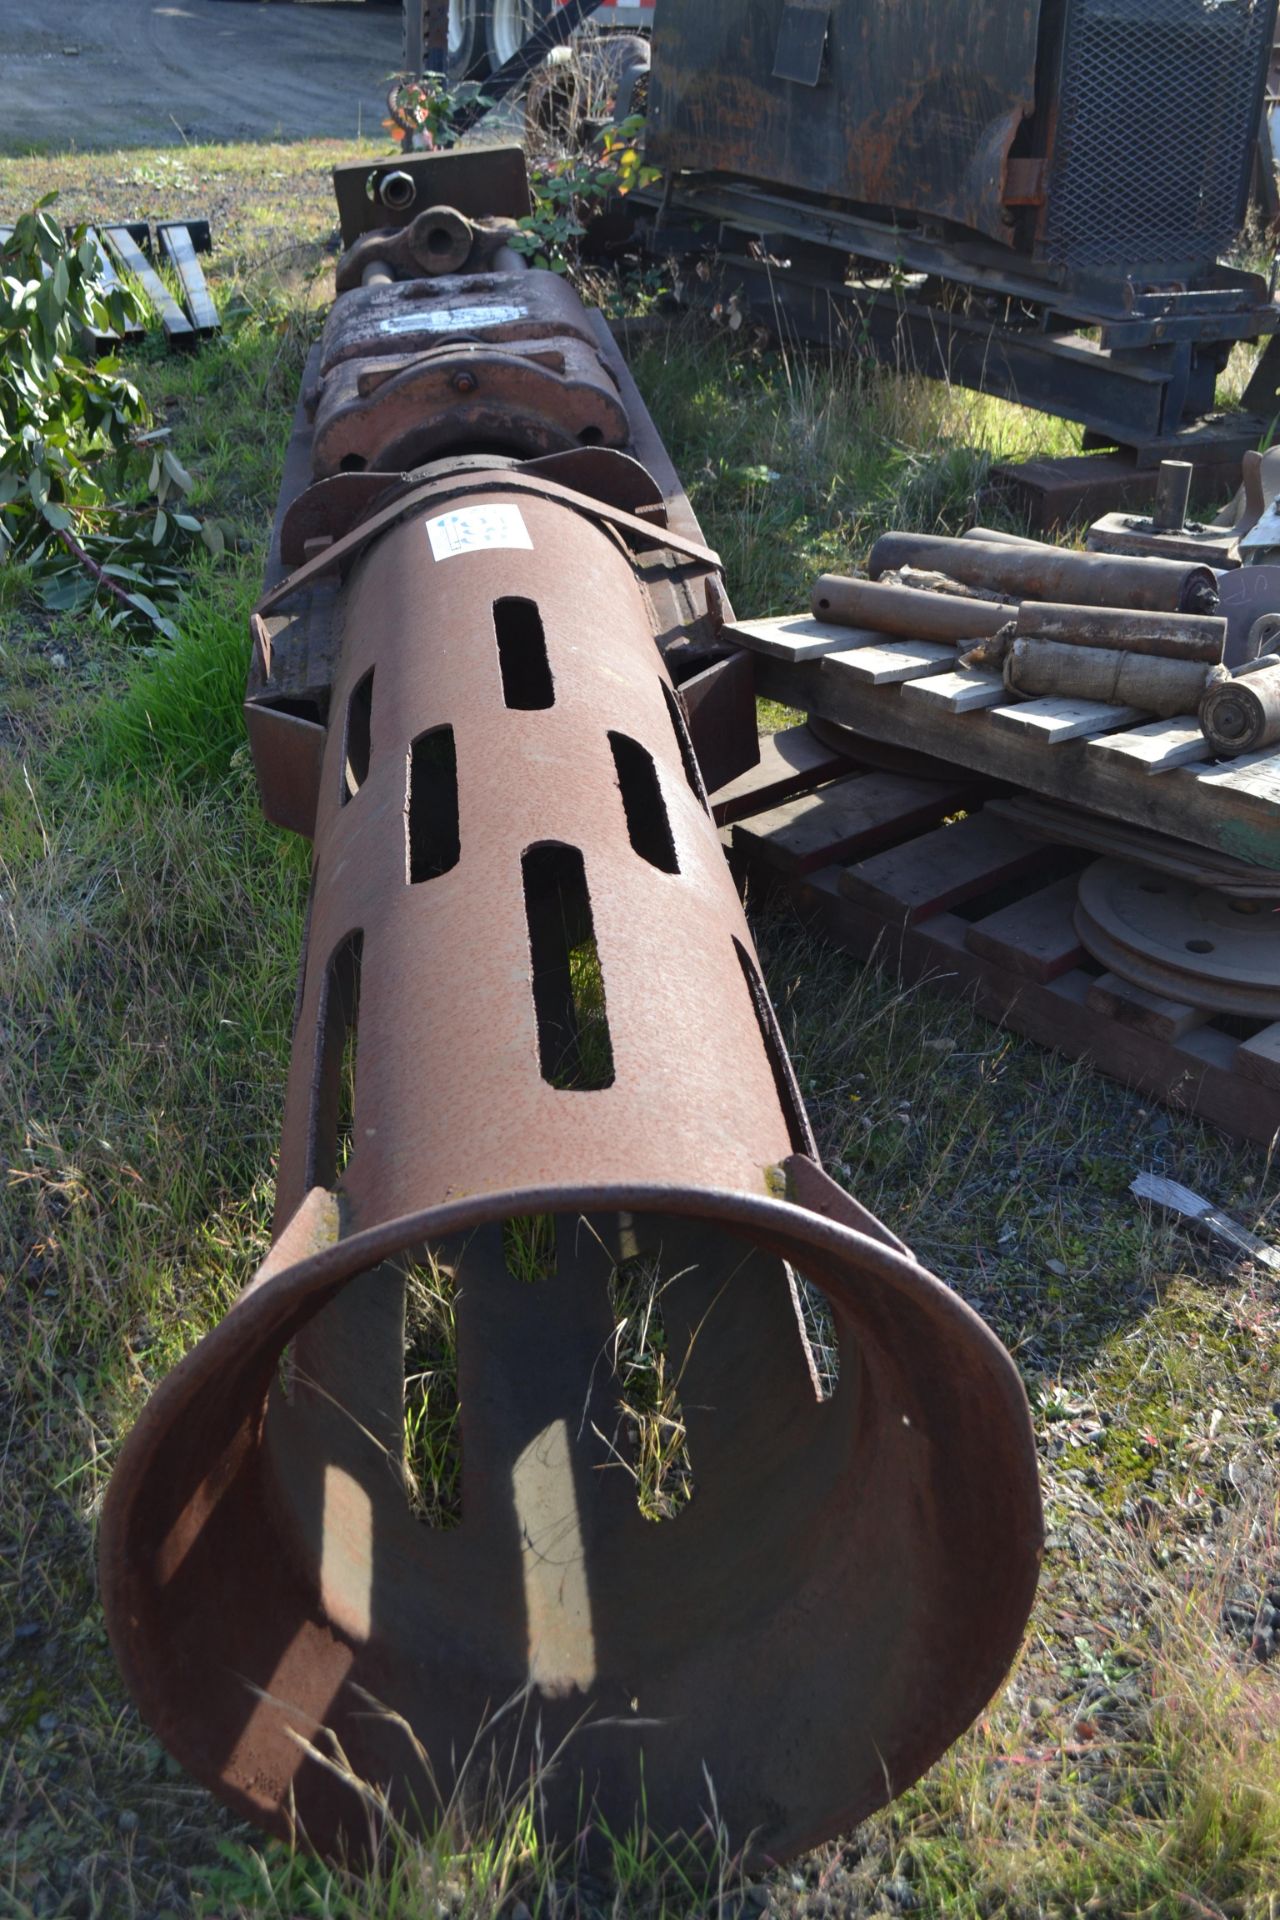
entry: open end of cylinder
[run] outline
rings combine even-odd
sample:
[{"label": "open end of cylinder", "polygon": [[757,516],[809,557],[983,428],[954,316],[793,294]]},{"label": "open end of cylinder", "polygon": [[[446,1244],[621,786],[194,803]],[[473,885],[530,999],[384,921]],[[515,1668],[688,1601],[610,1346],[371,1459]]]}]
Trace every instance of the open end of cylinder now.
[{"label": "open end of cylinder", "polygon": [[1015,1651],[1035,1583],[1040,1521],[1024,1399],[1007,1356],[979,1321],[902,1253],[790,1204],[702,1194],[533,1194],[434,1214],[315,1251],[335,1203],[317,1189],[287,1228],[261,1279],[155,1395],[130,1439],[103,1516],[103,1588],[116,1650],[148,1720],[186,1766],[231,1801],[282,1832],[295,1815],[314,1844],[368,1844],[365,1802],[341,1772],[376,1783],[400,1809],[481,1801],[495,1776],[536,1787],[548,1831],[569,1831],[592,1800],[614,1828],[646,1808],[654,1832],[674,1832],[711,1778],[734,1840],[775,1856],[860,1817],[913,1779],[985,1704]]},{"label": "open end of cylinder", "polygon": [[382,204],[391,210],[402,211],[414,204],[417,192],[416,184],[411,174],[406,171],[397,169],[382,176],[378,183],[378,197]]}]

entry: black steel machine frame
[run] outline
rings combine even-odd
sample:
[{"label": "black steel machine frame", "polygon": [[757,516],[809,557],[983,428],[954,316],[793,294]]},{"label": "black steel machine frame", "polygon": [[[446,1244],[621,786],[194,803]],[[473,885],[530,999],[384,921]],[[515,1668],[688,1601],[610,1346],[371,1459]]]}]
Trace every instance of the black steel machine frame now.
[{"label": "black steel machine frame", "polygon": [[[1172,456],[1220,465],[1261,440],[1280,408],[1280,311],[1267,276],[1220,264],[1224,211],[1247,194],[1253,144],[1217,180],[1218,221],[1182,243],[1165,222],[1145,261],[1120,266],[1114,228],[1119,160],[1131,162],[1133,195],[1160,195],[1163,183],[1144,177],[1142,154],[1125,154],[1125,127],[1096,169],[1100,224],[1113,219],[1112,238],[1093,239],[1080,217],[1092,157],[1081,154],[1111,96],[1071,127],[1071,34],[1080,17],[1172,14],[1195,0],[1043,0],[1036,39],[1035,8],[1019,10],[1019,46],[971,98],[958,74],[954,114],[942,106],[874,112],[847,53],[857,12],[863,47],[882,35],[905,101],[923,61],[884,6],[818,6],[811,0],[749,0],[737,43],[744,71],[734,75],[726,62],[728,1],[667,0],[656,24],[649,156],[665,169],[662,185],[636,200],[642,239],[658,255],[710,255],[719,299],[735,290],[746,310],[788,336],[866,351],[881,360],[1051,412],[1084,426],[1086,447],[1119,447],[1139,470]],[[939,36],[927,65],[940,85],[955,45],[994,32],[995,6],[958,11],[946,0],[917,0],[905,11]],[[1268,342],[1240,407],[1216,412],[1216,384],[1237,342]],[[1267,61],[1259,57],[1222,125],[1257,128]],[[1192,172],[1218,131],[1188,128],[1178,159]],[[1275,0],[1263,0],[1265,18],[1249,23],[1250,59],[1275,34]],[[906,192],[915,168],[922,184],[910,206],[867,203],[873,190]],[[803,74],[792,43],[799,15],[819,53]],[[954,188],[937,156],[955,151]],[[831,51],[844,34],[844,68]]]}]

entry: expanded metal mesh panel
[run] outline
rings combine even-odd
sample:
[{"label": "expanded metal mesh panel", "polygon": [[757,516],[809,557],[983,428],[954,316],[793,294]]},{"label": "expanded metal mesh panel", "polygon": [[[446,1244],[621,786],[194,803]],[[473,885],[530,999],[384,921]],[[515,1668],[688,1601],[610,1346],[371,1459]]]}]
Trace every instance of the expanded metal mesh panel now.
[{"label": "expanded metal mesh panel", "polygon": [[1207,266],[1230,244],[1243,219],[1261,81],[1275,19],[1275,0],[1069,0],[1056,143],[1049,183],[1044,253],[1064,265],[1176,279]]}]

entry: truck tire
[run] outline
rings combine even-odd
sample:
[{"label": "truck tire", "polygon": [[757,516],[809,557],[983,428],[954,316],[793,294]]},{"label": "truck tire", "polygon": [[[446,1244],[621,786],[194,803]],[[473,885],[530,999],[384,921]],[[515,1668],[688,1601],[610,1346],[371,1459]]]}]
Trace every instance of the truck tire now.
[{"label": "truck tire", "polygon": [[483,74],[486,69],[485,52],[481,27],[482,0],[449,0],[448,23],[448,79],[454,84]]},{"label": "truck tire", "polygon": [[552,0],[485,0],[486,14],[486,45],[490,67],[495,70],[514,54],[534,30],[548,19],[552,12]]}]

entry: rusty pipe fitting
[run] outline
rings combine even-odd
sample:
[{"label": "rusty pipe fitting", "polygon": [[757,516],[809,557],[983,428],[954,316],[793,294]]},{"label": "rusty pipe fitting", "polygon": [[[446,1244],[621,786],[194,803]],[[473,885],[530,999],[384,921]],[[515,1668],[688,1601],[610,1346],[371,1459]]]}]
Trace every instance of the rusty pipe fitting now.
[{"label": "rusty pipe fitting", "polygon": [[[494,270],[495,255],[508,252],[511,235],[517,231],[517,223],[507,219],[473,221],[452,207],[440,205],[424,209],[406,225],[372,230],[361,235],[343,255],[335,271],[335,290],[340,294],[369,283],[367,276],[370,264],[376,261],[395,282]],[[406,173],[390,173],[381,179],[379,195],[392,211],[412,203],[416,185]],[[395,190],[409,194],[404,202],[386,201],[387,191],[396,182],[407,182],[407,186]]]}]

